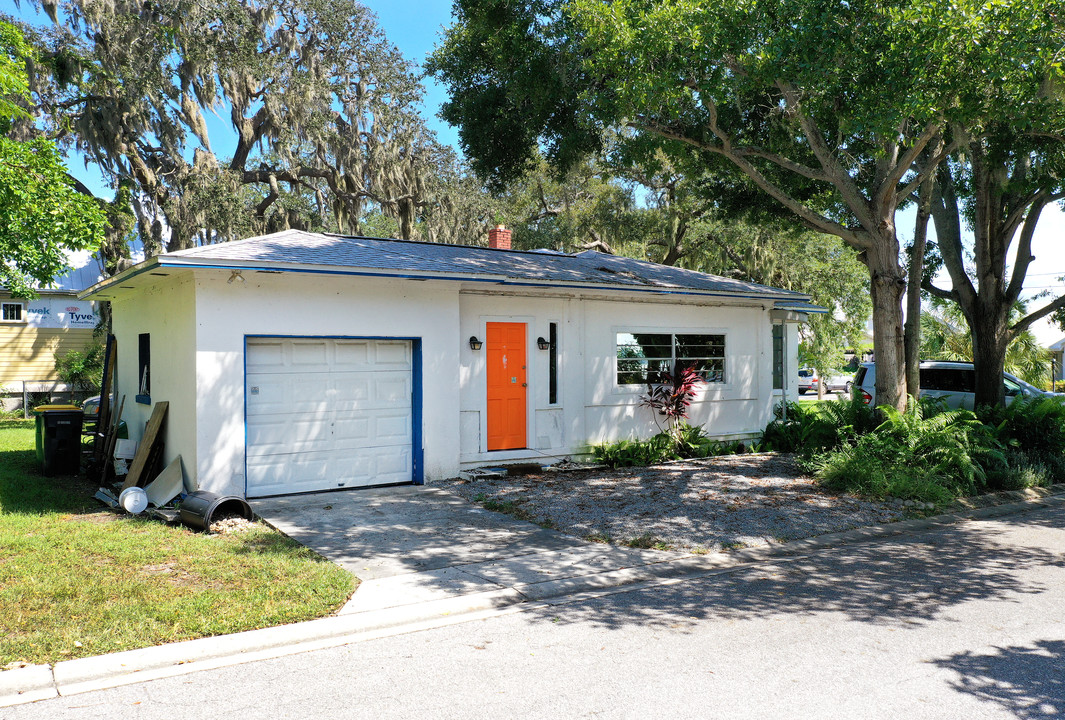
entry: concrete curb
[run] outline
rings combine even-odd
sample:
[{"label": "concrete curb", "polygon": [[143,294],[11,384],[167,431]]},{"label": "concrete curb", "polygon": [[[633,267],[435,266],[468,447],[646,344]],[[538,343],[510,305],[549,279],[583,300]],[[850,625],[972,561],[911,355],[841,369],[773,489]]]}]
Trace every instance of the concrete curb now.
[{"label": "concrete curb", "polygon": [[531,608],[561,598],[632,589],[637,585],[670,582],[736,570],[775,558],[802,556],[815,551],[923,532],[971,520],[1010,515],[1065,503],[1065,484],[1048,490],[998,494],[1005,503],[969,509],[960,507],[942,515],[854,529],[777,545],[709,555],[691,555],[645,565],[568,578],[531,583],[452,598],[318,619],[311,621],[67,661],[51,665],[34,665],[0,672],[0,707],[57,697],[346,644],[355,641],[420,630]]}]

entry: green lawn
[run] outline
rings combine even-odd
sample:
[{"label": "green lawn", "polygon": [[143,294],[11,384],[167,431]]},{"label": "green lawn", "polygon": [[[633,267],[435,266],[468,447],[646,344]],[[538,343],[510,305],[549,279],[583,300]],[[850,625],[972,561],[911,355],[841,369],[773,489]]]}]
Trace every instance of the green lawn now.
[{"label": "green lawn", "polygon": [[0,666],[17,660],[44,663],[305,620],[327,615],[341,607],[358,582],[349,574],[263,524],[250,532],[214,536],[108,511],[91,497],[97,487],[79,478],[42,478],[35,463],[33,421],[0,420]]}]

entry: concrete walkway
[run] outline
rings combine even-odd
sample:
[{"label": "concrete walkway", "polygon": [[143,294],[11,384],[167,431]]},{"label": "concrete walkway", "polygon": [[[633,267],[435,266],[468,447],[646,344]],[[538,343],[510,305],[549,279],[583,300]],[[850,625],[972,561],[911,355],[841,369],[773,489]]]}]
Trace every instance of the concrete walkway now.
[{"label": "concrete walkway", "polygon": [[683,557],[684,553],[629,549],[589,542],[504,515],[479,508],[444,490],[423,486],[402,486],[252,500],[253,510],[271,525],[359,577],[363,581],[340,615],[511,590],[525,599],[541,596],[543,588],[583,577],[653,565]]}]

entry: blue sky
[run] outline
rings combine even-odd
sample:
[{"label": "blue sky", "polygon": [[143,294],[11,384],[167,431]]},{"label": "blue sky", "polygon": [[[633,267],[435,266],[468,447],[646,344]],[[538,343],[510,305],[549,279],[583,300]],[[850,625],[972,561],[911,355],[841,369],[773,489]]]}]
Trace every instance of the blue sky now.
[{"label": "blue sky", "polygon": [[[451,0],[371,0],[363,3],[377,14],[380,25],[388,37],[408,59],[421,64],[437,43],[442,29],[451,23]],[[1049,289],[1055,296],[1065,292],[1065,283],[1058,279],[1065,275],[1065,214],[1058,206],[1045,210],[1032,248],[1037,259],[1030,268],[1026,288],[1026,297]],[[447,93],[432,81],[426,81],[426,103],[422,113],[441,142],[458,147],[457,131],[436,117]],[[80,159],[71,158],[70,165],[71,172],[99,195],[106,197],[112,194],[93,167],[85,168]],[[1044,321],[1033,328],[1041,343],[1050,344],[1065,335],[1061,330]],[[24,2],[21,9],[15,7],[13,0],[0,0],[0,12],[30,19],[32,9],[28,2]],[[898,220],[900,240],[907,241],[912,237],[912,214],[906,212]],[[231,132],[224,121],[208,118],[211,134]],[[1046,300],[1031,302],[1030,309],[1038,307]],[[43,16],[35,22],[48,22]],[[940,282],[944,286],[949,286],[949,282]]]}]

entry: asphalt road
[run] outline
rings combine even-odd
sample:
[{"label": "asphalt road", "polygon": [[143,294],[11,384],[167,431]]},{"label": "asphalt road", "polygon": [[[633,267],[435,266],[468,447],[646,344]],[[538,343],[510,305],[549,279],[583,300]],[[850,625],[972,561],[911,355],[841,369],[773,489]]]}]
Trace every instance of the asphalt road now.
[{"label": "asphalt road", "polygon": [[651,586],[505,614],[483,620],[0,710],[4,720],[230,718],[579,718],[1065,718],[1065,509],[1061,505],[998,519],[966,522],[943,530],[830,551],[794,560],[780,560],[715,576]]}]

